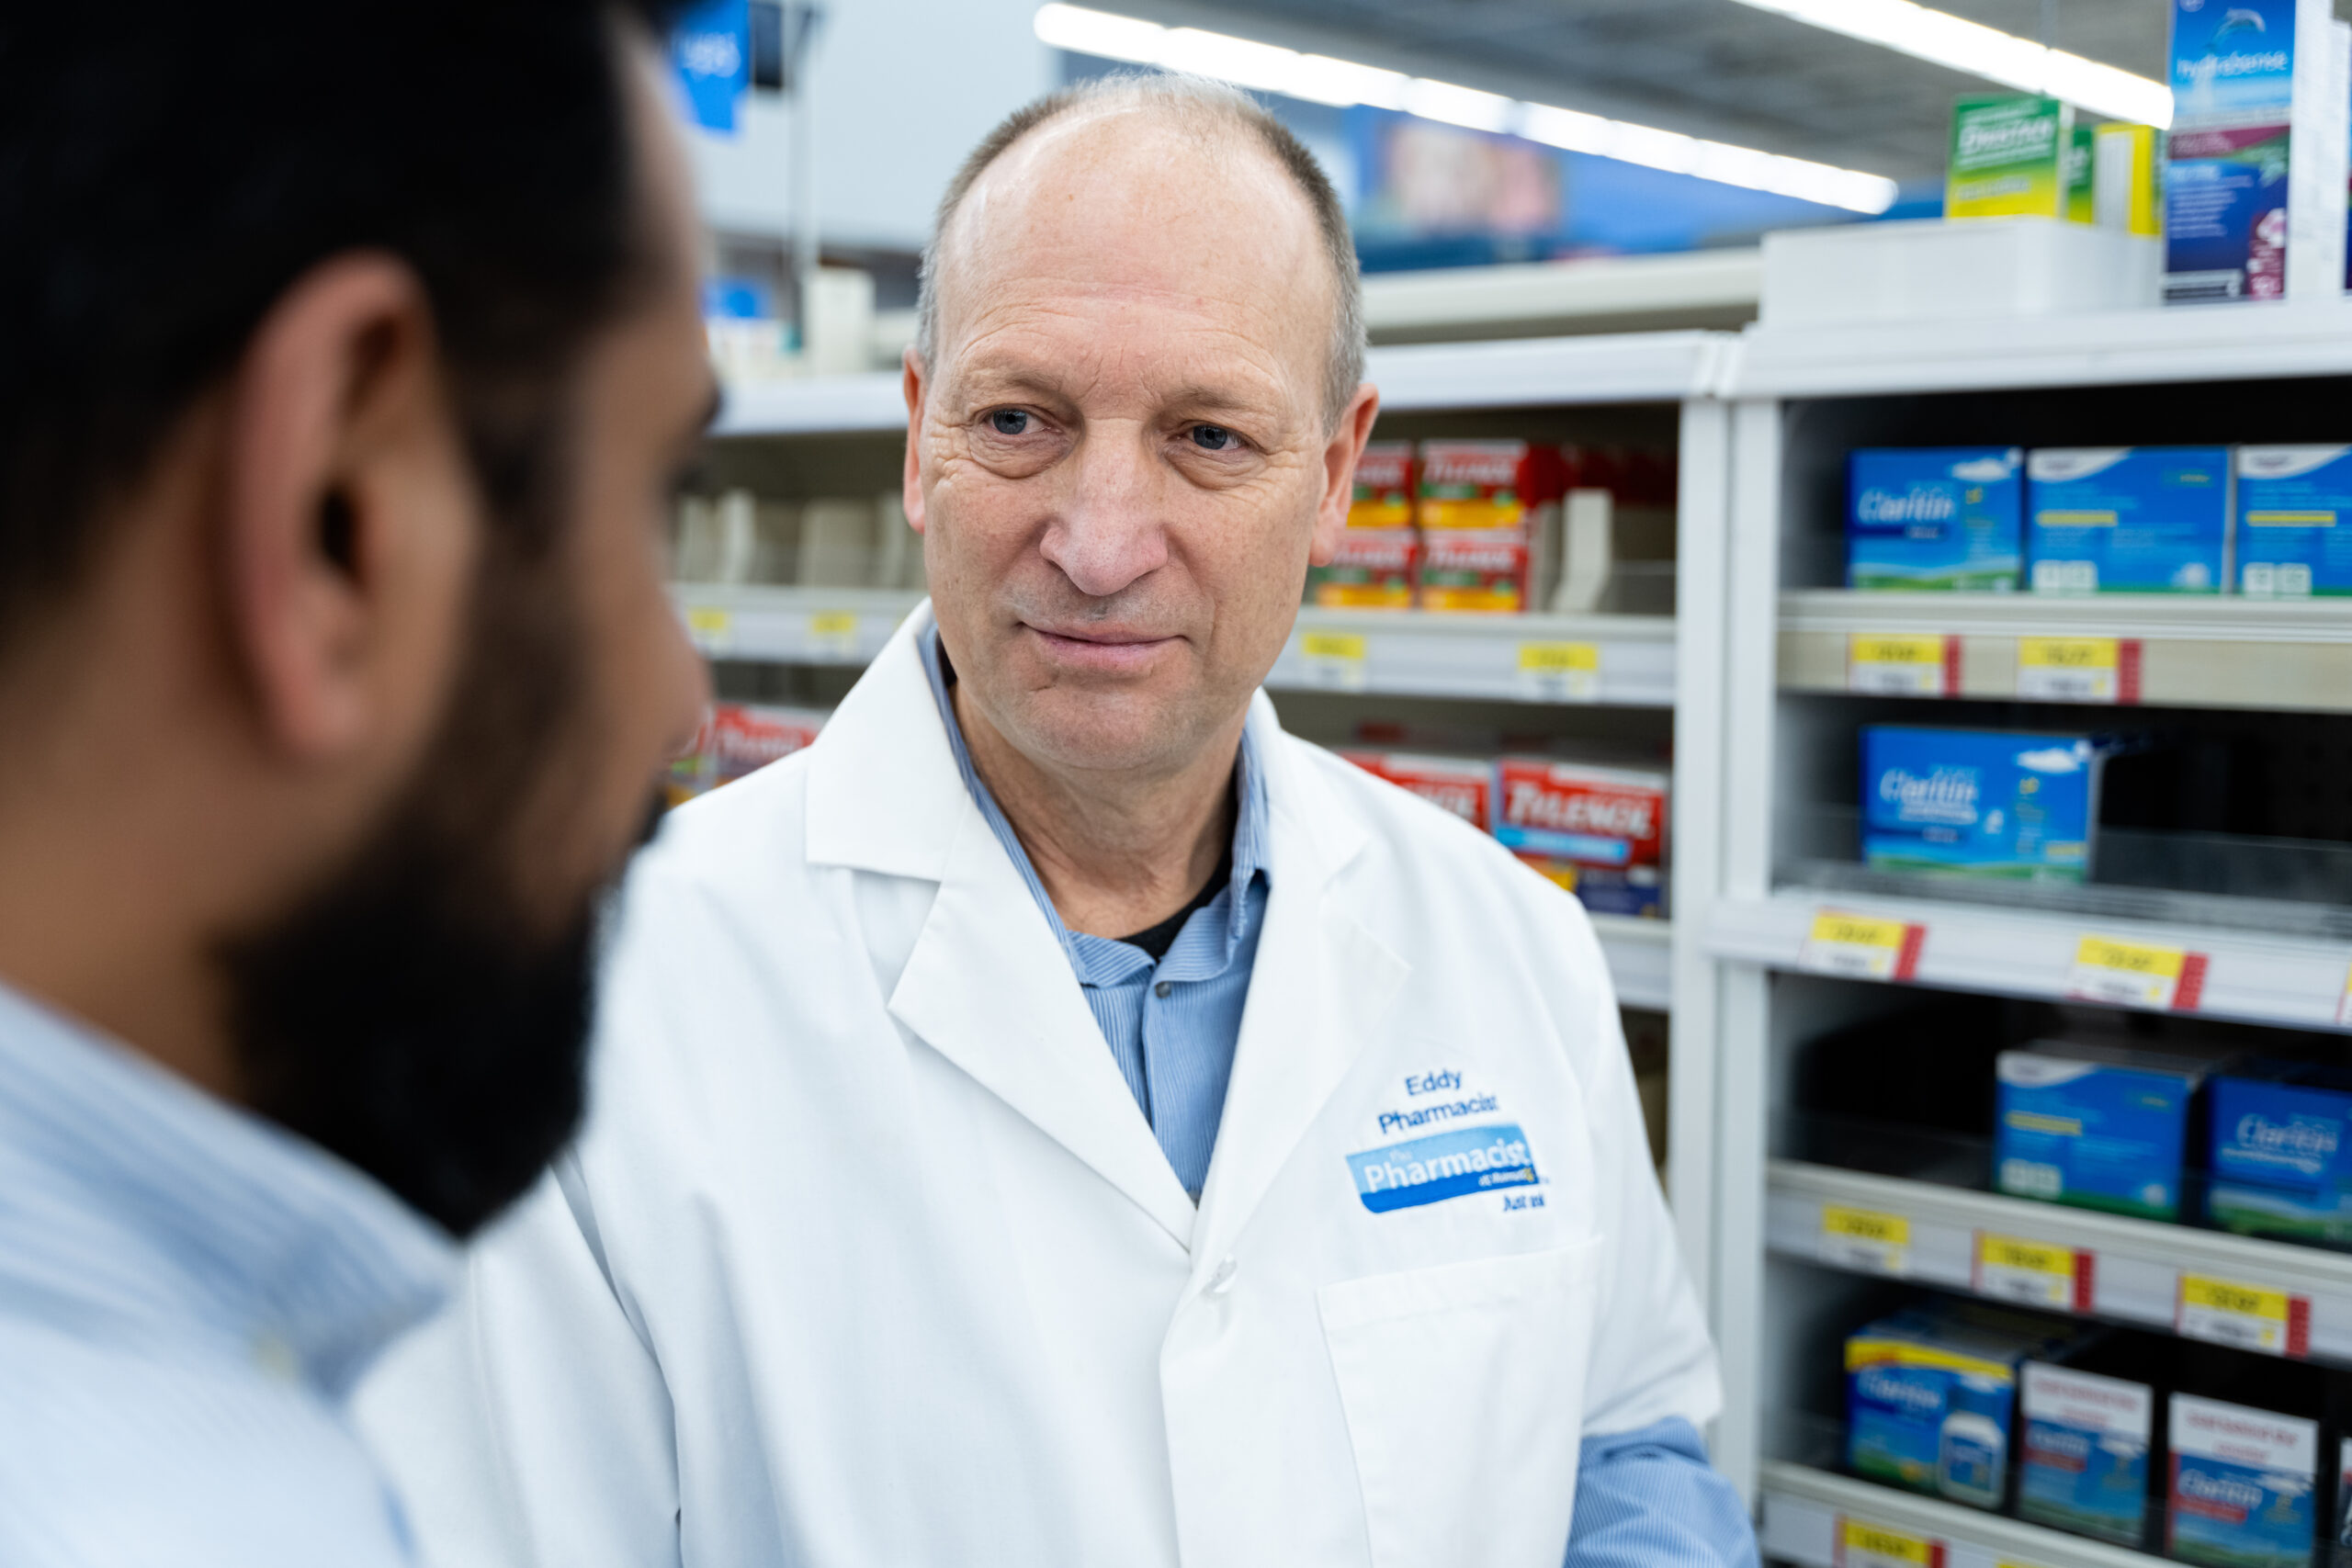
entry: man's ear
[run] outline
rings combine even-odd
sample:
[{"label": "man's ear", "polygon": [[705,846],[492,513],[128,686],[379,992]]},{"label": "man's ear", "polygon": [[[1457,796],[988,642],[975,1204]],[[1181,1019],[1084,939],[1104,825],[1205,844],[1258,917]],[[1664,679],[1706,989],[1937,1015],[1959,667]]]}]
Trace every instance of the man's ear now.
[{"label": "man's ear", "polygon": [[1361,385],[1326,445],[1323,455],[1325,485],[1317,513],[1309,558],[1311,566],[1327,566],[1336,554],[1352,497],[1355,467],[1367,442],[1378,412],[1379,396],[1376,387],[1367,381]]},{"label": "man's ear", "polygon": [[430,305],[413,271],[391,256],[360,254],[327,261],[301,277],[280,297],[252,336],[229,386],[224,474],[216,543],[233,651],[241,664],[264,745],[294,761],[329,761],[367,747],[435,708],[458,642],[458,618],[476,549],[479,508],[442,380]]},{"label": "man's ear", "polygon": [[907,522],[919,534],[925,532],[926,519],[921,480],[920,443],[923,421],[927,368],[911,345],[904,351],[902,362],[902,385],[909,418],[902,478],[902,504]]}]

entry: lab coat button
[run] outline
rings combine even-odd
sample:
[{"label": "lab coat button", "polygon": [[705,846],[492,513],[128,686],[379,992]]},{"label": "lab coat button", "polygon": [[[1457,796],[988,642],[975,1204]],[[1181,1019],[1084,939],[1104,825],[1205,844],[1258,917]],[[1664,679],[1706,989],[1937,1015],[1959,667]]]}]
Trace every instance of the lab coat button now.
[{"label": "lab coat button", "polygon": [[1238,1262],[1229,1256],[1219,1261],[1212,1271],[1204,1288],[1204,1293],[1214,1296],[1222,1296],[1228,1292],[1238,1272]]}]

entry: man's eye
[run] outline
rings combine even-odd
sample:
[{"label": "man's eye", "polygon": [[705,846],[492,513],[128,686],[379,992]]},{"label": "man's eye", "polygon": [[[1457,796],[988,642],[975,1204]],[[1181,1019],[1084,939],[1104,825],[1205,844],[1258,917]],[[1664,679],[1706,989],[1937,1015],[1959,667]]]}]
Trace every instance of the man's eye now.
[{"label": "man's eye", "polygon": [[994,411],[989,417],[995,433],[1014,437],[1026,434],[1031,423],[1031,416],[1027,412],[1014,409]]},{"label": "man's eye", "polygon": [[1195,446],[1209,451],[1226,451],[1238,445],[1238,437],[1228,429],[1210,424],[1200,424],[1192,427],[1191,435]]}]

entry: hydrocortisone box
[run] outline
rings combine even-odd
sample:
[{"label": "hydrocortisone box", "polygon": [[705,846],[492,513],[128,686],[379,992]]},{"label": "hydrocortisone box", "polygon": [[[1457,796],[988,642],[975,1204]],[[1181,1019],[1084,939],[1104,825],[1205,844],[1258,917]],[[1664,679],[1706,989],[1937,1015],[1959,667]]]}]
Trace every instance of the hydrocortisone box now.
[{"label": "hydrocortisone box", "polygon": [[2073,1042],[2046,1042],[2002,1052],[1996,1059],[1997,1102],[1996,1148],[1996,1185],[2005,1193],[2169,1222],[2179,1214],[2185,1157],[2193,1101],[2211,1066],[2206,1058]]},{"label": "hydrocortisone box", "polygon": [[2030,1319],[1976,1307],[1909,1308],[1864,1326],[1846,1341],[1849,1466],[1865,1477],[1989,1508],[1999,1506],[2006,1484],[2018,1366],[2030,1356],[2051,1351],[2062,1337]]},{"label": "hydrocortisone box", "polygon": [[1662,871],[1668,793],[1668,774],[1642,770],[1594,766],[1534,757],[1504,757],[1496,768],[1500,795],[1494,836],[1522,860],[1576,895],[1590,912],[1650,917],[1662,914]]},{"label": "hydrocortisone box", "polygon": [[1425,609],[1514,612],[1530,608],[1536,573],[1535,550],[1544,508],[1556,505],[1565,491],[1566,465],[1558,450],[1521,441],[1426,441],[1420,446],[1415,513],[1421,536],[1419,604]]},{"label": "hydrocortisone box", "polygon": [[2088,874],[2098,779],[2106,750],[2089,737],[1877,725],[1861,729],[1862,853],[1866,863],[1880,869],[2030,880],[2079,882]]},{"label": "hydrocortisone box", "polygon": [[2298,597],[2352,594],[2352,446],[2247,446],[2235,450],[2236,550],[2240,590],[2249,597]]},{"label": "hydrocortisone box", "polygon": [[2035,96],[1987,96],[1960,98],[1954,110],[1944,210],[1947,219],[2032,216],[2056,219],[2065,216],[2072,130],[2072,108],[2059,98]]},{"label": "hydrocortisone box", "polygon": [[1406,609],[1412,604],[1419,547],[1414,518],[1412,444],[1406,442],[1368,443],[1356,467],[1349,518],[1331,563],[1309,570],[1307,602],[1328,607]]},{"label": "hydrocortisone box", "polygon": [[1405,752],[1351,749],[1339,752],[1345,760],[1464,818],[1480,830],[1491,832],[1494,821],[1495,764],[1486,761]]},{"label": "hydrocortisone box", "polygon": [[2208,1208],[2212,1223],[2241,1234],[2278,1235],[2307,1241],[2352,1242],[2352,1074],[2320,1066],[2264,1064],[2265,1070],[2218,1077],[2211,1089],[2212,1176]]},{"label": "hydrocortisone box", "polygon": [[2028,546],[2031,588],[2038,593],[2085,593],[2098,592],[2220,592],[2227,582],[2231,513],[2231,465],[2227,448],[2181,447],[2035,449],[2028,457]]},{"label": "hydrocortisone box", "polygon": [[2171,1396],[2168,1421],[2170,1468],[2165,1551],[2178,1560],[2222,1568],[2310,1568],[2318,1511],[2318,1422],[2311,1419],[2177,1392]]},{"label": "hydrocortisone box", "polygon": [[2022,570],[2023,451],[2017,447],[1859,448],[1849,455],[1848,586],[1855,590],[2007,592],[2018,588]]},{"label": "hydrocortisone box", "polygon": [[2083,1366],[2035,1359],[2022,1368],[2018,1403],[2022,1441],[2018,1464],[2018,1512],[2026,1518],[2132,1548],[2143,1541],[2158,1392],[2144,1377],[2120,1377]]}]

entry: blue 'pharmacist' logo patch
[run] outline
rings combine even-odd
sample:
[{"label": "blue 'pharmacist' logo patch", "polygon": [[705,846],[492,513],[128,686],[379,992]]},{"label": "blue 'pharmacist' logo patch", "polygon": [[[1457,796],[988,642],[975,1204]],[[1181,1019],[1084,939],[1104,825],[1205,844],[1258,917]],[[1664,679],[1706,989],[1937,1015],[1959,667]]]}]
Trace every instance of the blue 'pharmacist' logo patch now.
[{"label": "blue 'pharmacist' logo patch", "polygon": [[1540,1180],[1521,1127],[1509,1123],[1449,1132],[1346,1156],[1363,1203],[1370,1212],[1383,1213],[1497,1189],[1534,1184]]}]

